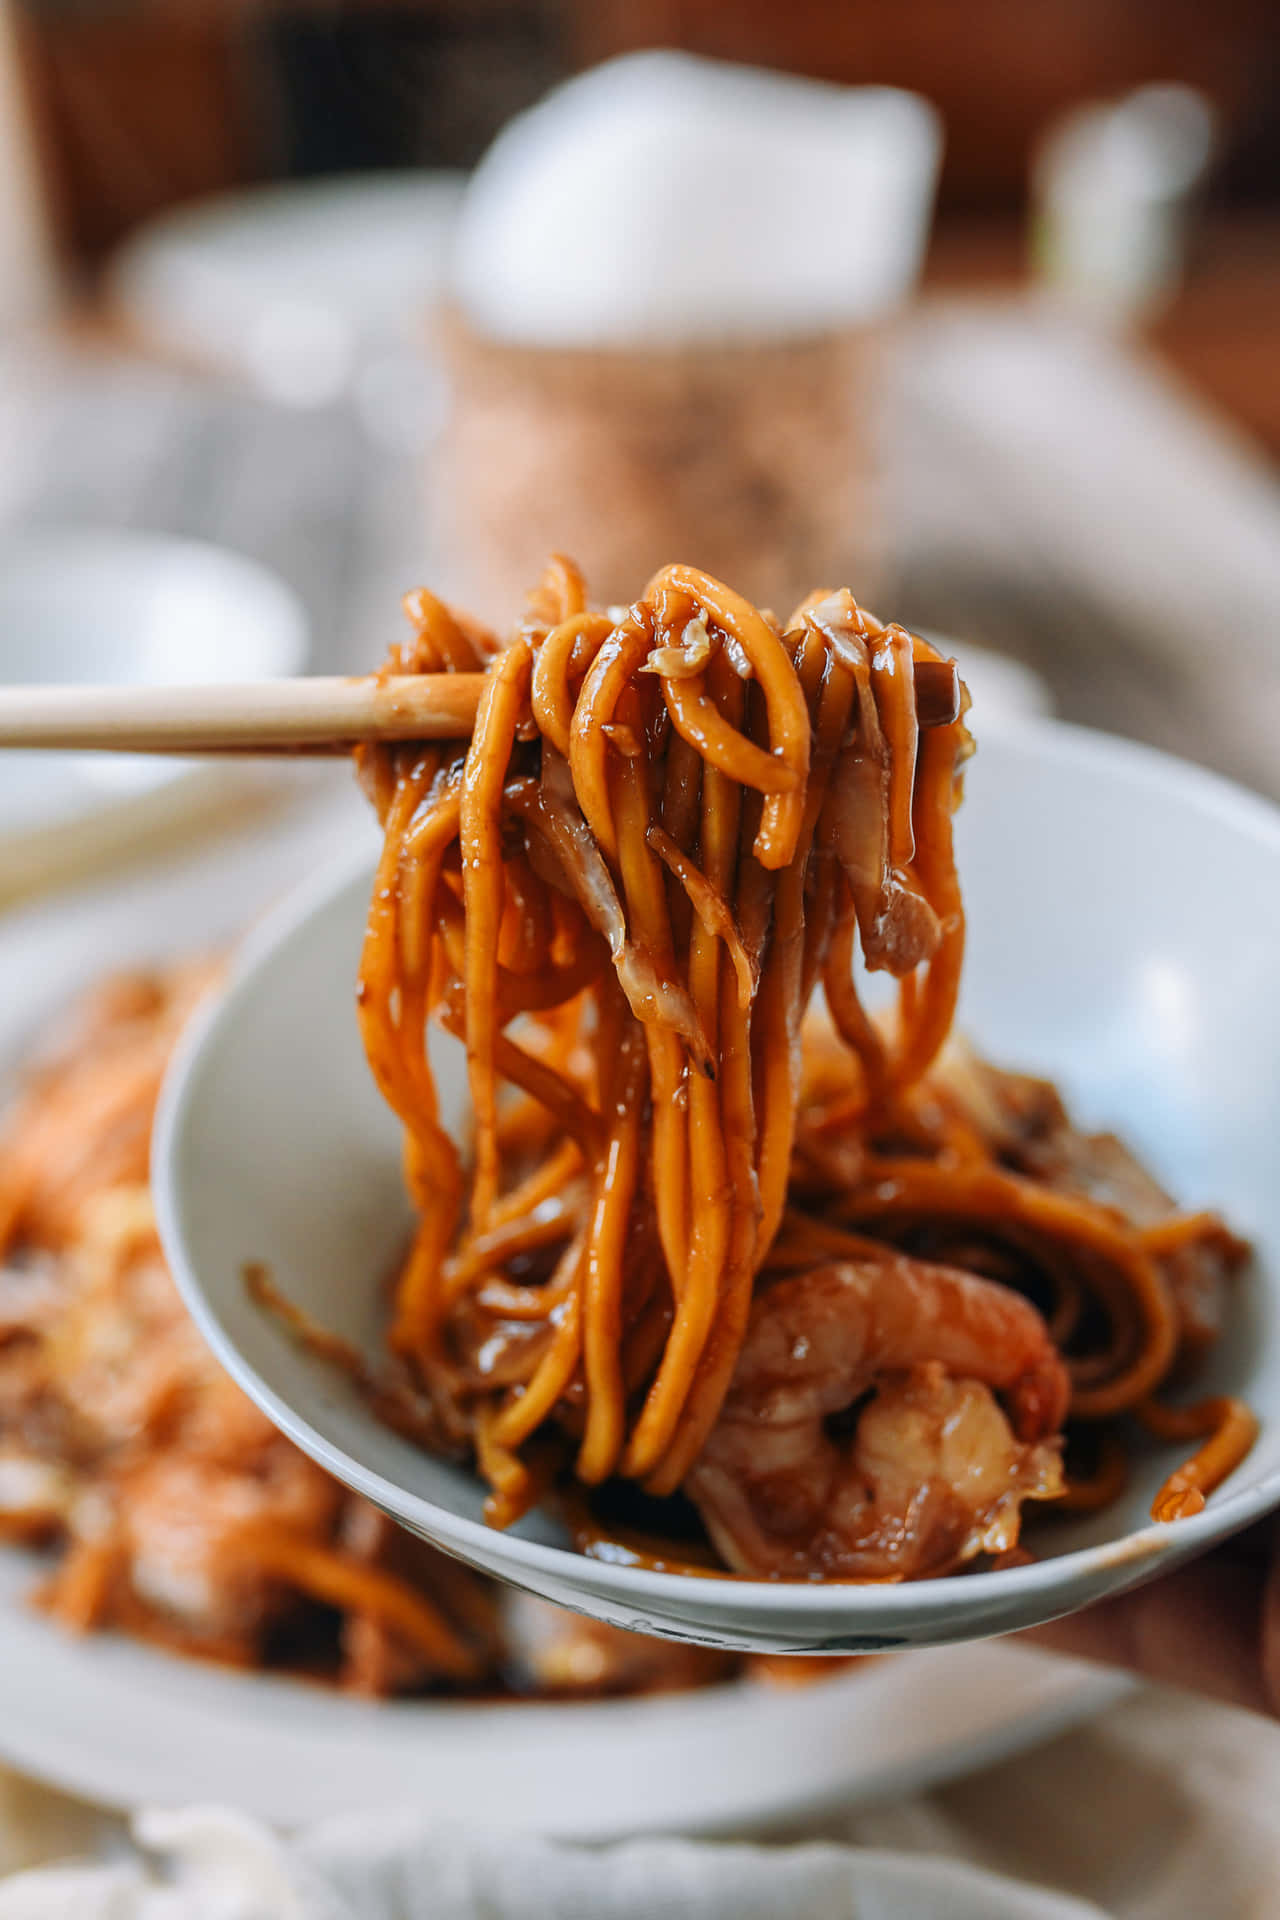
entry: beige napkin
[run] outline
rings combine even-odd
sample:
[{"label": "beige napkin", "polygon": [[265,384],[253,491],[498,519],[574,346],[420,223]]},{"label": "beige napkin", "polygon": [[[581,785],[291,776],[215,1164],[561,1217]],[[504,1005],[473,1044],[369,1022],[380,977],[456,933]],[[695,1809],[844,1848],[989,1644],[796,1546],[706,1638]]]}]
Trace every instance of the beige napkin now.
[{"label": "beige napkin", "polygon": [[399,1814],[334,1823],[291,1843],[277,1839],[259,1824],[224,1809],[143,1815],[135,1825],[139,1856],[113,1865],[54,1868],[19,1876],[0,1887],[0,1920],[654,1920],[777,1920],[777,1916],[823,1920],[1102,1920],[1099,1908],[951,1863],[822,1843],[780,1849],[653,1839],[601,1849],[580,1848],[497,1831],[437,1826],[419,1816]]},{"label": "beige napkin", "polygon": [[124,1826],[0,1771],[0,1870],[55,1856],[116,1856],[114,1865],[61,1866],[0,1881],[0,1920],[350,1920],[458,1920],[473,1913],[495,1920],[674,1915],[677,1920],[747,1920],[756,1913],[879,1920],[966,1920],[971,1913],[1004,1920],[1274,1920],[1280,1896],[1280,1726],[1154,1687],[1051,1743],[945,1786],[823,1821],[804,1848],[730,1847],[694,1842],[650,1842],[591,1850],[439,1826],[403,1815],[328,1823],[290,1844],[226,1810],[153,1815],[139,1823],[145,1853],[125,1848]]}]

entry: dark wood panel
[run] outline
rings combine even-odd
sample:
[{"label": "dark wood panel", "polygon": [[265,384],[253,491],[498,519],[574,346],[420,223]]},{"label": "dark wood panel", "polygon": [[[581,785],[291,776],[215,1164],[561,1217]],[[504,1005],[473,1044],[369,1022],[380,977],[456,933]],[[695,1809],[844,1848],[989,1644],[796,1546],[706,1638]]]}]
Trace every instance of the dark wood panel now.
[{"label": "dark wood panel", "polygon": [[1050,119],[1081,99],[1104,96],[1150,80],[1186,79],[1215,97],[1231,123],[1250,127],[1265,106],[1263,91],[1275,83],[1276,13],[1270,0],[1161,0],[946,0],[659,0],[572,0],[572,55],[584,66],[621,50],[661,44],[851,83],[876,82],[910,86],[937,102],[948,126],[945,190],[954,202],[1008,199],[1021,190],[1034,140]]}]

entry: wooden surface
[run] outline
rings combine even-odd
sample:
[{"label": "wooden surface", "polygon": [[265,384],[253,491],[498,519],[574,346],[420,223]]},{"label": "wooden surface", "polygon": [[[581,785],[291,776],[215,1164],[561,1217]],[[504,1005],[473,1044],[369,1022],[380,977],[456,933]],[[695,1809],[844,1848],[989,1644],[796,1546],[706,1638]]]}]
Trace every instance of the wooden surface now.
[{"label": "wooden surface", "polygon": [[944,203],[1014,205],[1022,194],[1033,146],[1048,122],[1085,100],[1111,97],[1150,81],[1189,81],[1207,92],[1223,114],[1230,144],[1246,138],[1265,109],[1274,72],[1274,0],[1157,0],[901,0],[706,0],[567,0],[575,56],[583,65],[623,50],[665,45],[849,83],[891,84],[915,89],[937,104],[948,127],[943,177]]}]

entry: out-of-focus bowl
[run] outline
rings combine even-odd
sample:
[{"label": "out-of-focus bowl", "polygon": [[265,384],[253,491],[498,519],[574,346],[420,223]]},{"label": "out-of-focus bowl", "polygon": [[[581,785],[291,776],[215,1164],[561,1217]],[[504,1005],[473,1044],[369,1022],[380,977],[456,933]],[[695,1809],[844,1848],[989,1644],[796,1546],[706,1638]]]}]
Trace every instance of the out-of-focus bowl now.
[{"label": "out-of-focus bowl", "polygon": [[[970,771],[958,842],[972,928],[961,1023],[991,1057],[1054,1076],[1084,1122],[1120,1130],[1187,1205],[1217,1204],[1259,1249],[1210,1366],[1208,1388],[1244,1392],[1264,1418],[1257,1447],[1200,1515],[1166,1526],[1147,1522],[1150,1498],[1171,1461],[1167,1449],[1141,1455],[1127,1496],[1099,1515],[1038,1522],[1034,1565],[896,1586],[798,1585],[677,1577],[589,1559],[567,1549],[549,1519],[536,1513],[509,1534],[482,1525],[482,1489],[471,1475],[432,1458],[380,1424],[348,1381],[303,1352],[245,1296],[243,1262],[265,1260],[282,1290],[319,1321],[377,1353],[382,1335],[381,1283],[401,1252],[410,1220],[401,1180],[398,1128],[372,1087],[357,1035],[351,994],[370,878],[369,866],[324,881],[286,909],[245,955],[229,991],[184,1046],[161,1107],[155,1175],[165,1245],[188,1304],[217,1353],[250,1395],[301,1448],[409,1527],[500,1577],[617,1624],[699,1642],[780,1650],[860,1651],[963,1640],[1031,1626],[1156,1575],[1280,1504],[1280,1320],[1280,1188],[1273,1157],[1280,1126],[1280,998],[1273,989],[1280,941],[1280,814],[1260,800],[1148,750],[1052,723],[992,729]],[[446,1123],[463,1107],[461,1064],[442,1047],[438,1057]]]},{"label": "out-of-focus bowl", "polygon": [[[0,683],[206,683],[276,677],[301,671],[308,647],[306,614],[294,592],[255,561],[206,543],[129,530],[72,528],[17,532],[0,537]],[[10,752],[0,756],[0,887],[18,886],[64,864],[81,867],[163,817],[177,821],[224,789],[229,769],[159,756]]]},{"label": "out-of-focus bowl", "polygon": [[329,403],[360,375],[362,363],[397,351],[419,353],[419,336],[440,294],[464,183],[460,172],[417,170],[332,177],[247,189],[179,208],[142,227],[115,257],[108,286],[122,317],[147,341],[182,357],[247,379],[283,403],[305,406]]}]

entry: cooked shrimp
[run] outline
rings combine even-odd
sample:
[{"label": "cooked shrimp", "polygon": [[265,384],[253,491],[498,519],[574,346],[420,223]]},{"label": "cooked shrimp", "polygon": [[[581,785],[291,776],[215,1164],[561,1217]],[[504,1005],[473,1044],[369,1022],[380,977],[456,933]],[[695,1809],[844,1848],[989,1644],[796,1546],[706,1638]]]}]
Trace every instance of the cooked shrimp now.
[{"label": "cooked shrimp", "polygon": [[1002,1553],[1017,1542],[1023,1500],[1054,1497],[1062,1487],[1056,1434],[1067,1406],[1068,1378],[1038,1312],[1010,1289],[963,1272],[871,1248],[863,1255],[780,1279],[757,1298],[728,1398],[686,1486],[721,1554],[736,1571],[772,1577],[895,1580],[941,1574],[983,1552]]}]

